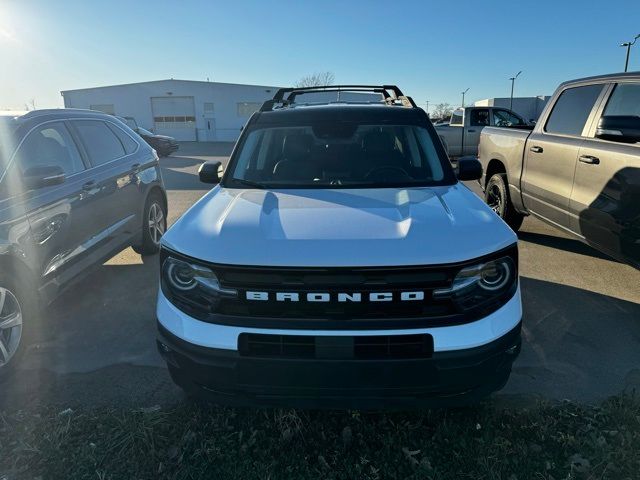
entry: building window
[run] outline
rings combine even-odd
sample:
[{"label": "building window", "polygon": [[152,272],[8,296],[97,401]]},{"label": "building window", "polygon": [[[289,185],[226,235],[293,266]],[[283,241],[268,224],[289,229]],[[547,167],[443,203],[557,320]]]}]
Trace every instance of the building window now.
[{"label": "building window", "polygon": [[255,112],[259,110],[262,104],[257,102],[239,102],[237,105],[237,115],[243,117],[247,117],[251,115]]},{"label": "building window", "polygon": [[195,128],[195,116],[155,116],[154,121],[156,128],[173,129],[188,128]]},{"label": "building window", "polygon": [[115,111],[114,106],[113,104],[92,104],[89,109],[99,111],[107,114],[114,115],[115,115]]},{"label": "building window", "polygon": [[206,116],[210,116],[214,114],[214,103],[209,102],[205,102],[204,105],[204,113]]}]

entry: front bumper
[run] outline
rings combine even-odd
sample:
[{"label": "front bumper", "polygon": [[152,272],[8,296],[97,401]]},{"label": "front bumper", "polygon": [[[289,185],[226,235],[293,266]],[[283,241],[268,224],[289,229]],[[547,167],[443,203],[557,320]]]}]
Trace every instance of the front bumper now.
[{"label": "front bumper", "polygon": [[378,360],[316,358],[310,359],[242,356],[238,351],[197,346],[180,339],[159,324],[158,349],[168,364],[172,377],[177,384],[190,393],[200,395],[224,404],[239,405],[266,405],[308,408],[343,408],[366,409],[409,407],[447,407],[464,405],[476,402],[504,386],[509,376],[512,364],[520,352],[521,338],[521,322],[517,324],[511,331],[489,344],[463,350],[436,352],[429,358]]}]

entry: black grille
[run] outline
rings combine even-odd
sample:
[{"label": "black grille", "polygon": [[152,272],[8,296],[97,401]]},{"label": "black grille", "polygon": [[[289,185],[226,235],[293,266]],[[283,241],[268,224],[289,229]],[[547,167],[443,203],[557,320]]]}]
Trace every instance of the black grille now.
[{"label": "black grille", "polygon": [[430,358],[433,353],[433,337],[428,334],[368,336],[305,336],[283,335],[251,334],[242,333],[239,338],[239,351],[241,356],[258,357],[310,359],[399,359]]},{"label": "black grille", "polygon": [[[216,271],[224,287],[238,290],[239,298],[222,301],[218,309],[219,314],[252,317],[326,319],[350,319],[448,316],[456,312],[451,300],[433,298],[433,289],[449,287],[457,269],[398,268],[384,269],[349,268],[331,269],[255,269],[226,267]],[[418,292],[425,297],[420,300],[401,301],[402,292]],[[276,301],[277,293],[291,293],[297,295],[298,301]],[[268,296],[268,300],[247,300],[247,292],[260,292]],[[337,301],[341,293],[351,296],[355,293],[360,294],[360,301]],[[307,296],[316,294],[328,294],[329,301],[308,301]],[[391,295],[392,301],[370,301],[370,295]]]},{"label": "black grille", "polygon": [[[163,292],[172,303],[187,314],[202,321],[223,325],[241,326],[247,328],[275,328],[293,330],[321,329],[326,330],[364,330],[437,327],[464,324],[486,316],[504,304],[517,290],[517,282],[502,295],[472,310],[464,310],[450,298],[435,298],[434,290],[450,287],[455,276],[464,266],[504,256],[511,256],[517,266],[517,247],[513,245],[490,255],[455,264],[401,267],[263,267],[205,264],[215,272],[224,288],[237,290],[236,298],[221,298],[213,301],[206,294],[176,295],[167,286],[165,280],[161,283]],[[162,248],[160,256],[161,266],[168,255],[197,263],[204,263]],[[392,295],[392,302],[369,302],[369,294],[387,293]],[[315,293],[329,294],[330,302],[308,302],[306,296]],[[277,292],[298,294],[300,301],[275,301]],[[337,301],[339,293],[350,295],[360,293],[362,302]],[[400,301],[402,292],[421,292],[422,300]],[[268,295],[269,300],[247,300],[247,292],[262,292]]]}]

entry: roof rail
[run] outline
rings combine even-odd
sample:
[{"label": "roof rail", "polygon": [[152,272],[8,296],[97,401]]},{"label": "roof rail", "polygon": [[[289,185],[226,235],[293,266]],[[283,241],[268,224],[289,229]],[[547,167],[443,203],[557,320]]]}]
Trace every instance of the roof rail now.
[{"label": "roof rail", "polygon": [[[399,87],[392,85],[382,85],[378,86],[372,85],[326,85],[328,86],[295,87],[281,88],[277,91],[272,99],[264,102],[260,110],[261,112],[274,110],[274,107],[279,108],[286,107],[292,105],[298,95],[309,93],[324,92],[364,92],[379,93],[387,105],[397,105],[399,101],[402,106],[412,108],[417,108],[417,106],[411,98],[403,94]],[[287,98],[284,97],[288,94]]]},{"label": "roof rail", "polygon": [[46,115],[51,114],[78,113],[104,113],[99,111],[87,109],[73,108],[51,108],[47,109],[39,109],[28,111],[22,118],[26,119]]}]

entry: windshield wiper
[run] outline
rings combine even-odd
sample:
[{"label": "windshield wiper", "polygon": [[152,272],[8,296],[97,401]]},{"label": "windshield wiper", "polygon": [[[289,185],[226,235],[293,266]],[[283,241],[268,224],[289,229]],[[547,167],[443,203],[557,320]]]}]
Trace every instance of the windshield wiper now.
[{"label": "windshield wiper", "polygon": [[264,184],[244,179],[232,178],[233,181],[241,184],[247,186],[259,189],[264,189],[268,187]]}]

